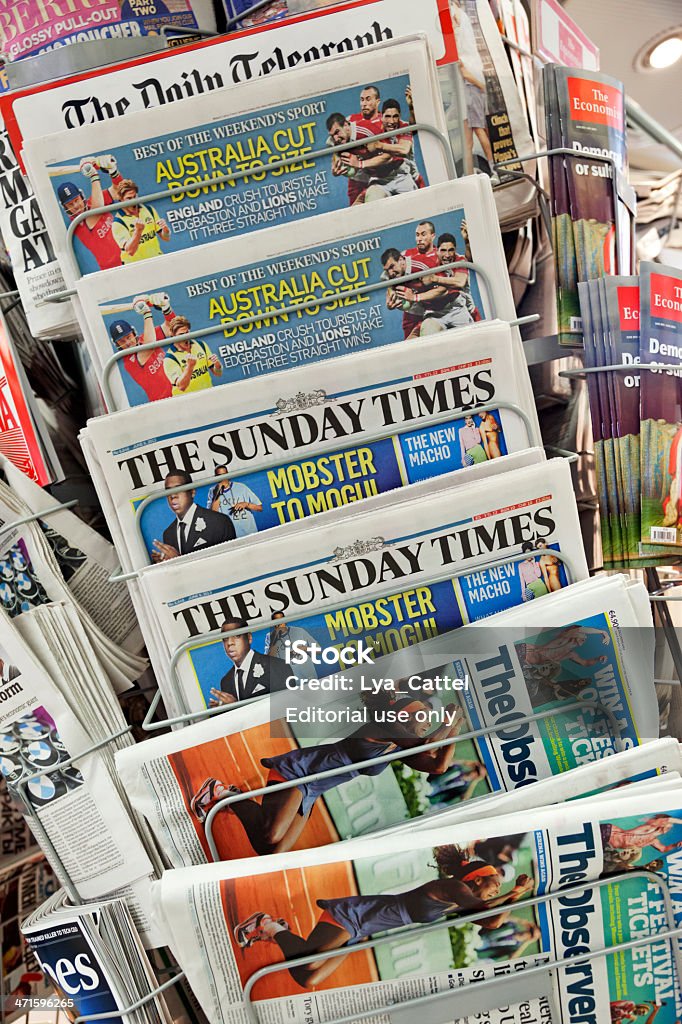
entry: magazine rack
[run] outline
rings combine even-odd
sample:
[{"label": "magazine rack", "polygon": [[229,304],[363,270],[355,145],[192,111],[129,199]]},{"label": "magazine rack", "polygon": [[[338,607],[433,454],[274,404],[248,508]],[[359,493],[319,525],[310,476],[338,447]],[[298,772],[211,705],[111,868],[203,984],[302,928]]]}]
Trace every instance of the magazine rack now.
[{"label": "magazine rack", "polygon": [[14,530],[14,529],[32,522],[40,520],[58,512],[68,510],[80,504],[77,498],[64,503],[56,504],[41,512],[33,513],[7,523],[0,527],[0,538]]},{"label": "magazine rack", "polygon": [[[186,707],[178,674],[178,665],[181,658],[194,648],[223,639],[227,636],[235,636],[272,628],[279,624],[298,620],[292,616],[285,615],[281,618],[255,621],[247,626],[228,631],[215,630],[199,634],[178,645],[171,653],[168,670],[168,680],[173,698],[178,707]],[[470,567],[459,572],[441,571],[419,579],[419,586],[428,587],[466,577],[477,571],[490,570],[517,564],[527,559],[546,555],[548,549],[537,549],[492,561],[477,569]],[[151,721],[161,699],[160,690],[151,704],[142,726],[146,732],[177,725],[185,725],[228,710],[232,706],[209,709],[199,712],[188,713],[156,723]],[[550,553],[562,563],[570,583],[577,576],[569,558],[561,552],[552,548]],[[391,596],[397,590],[395,583],[372,590],[372,600]],[[347,600],[324,606],[325,613],[341,611],[347,606]],[[236,706],[242,706],[261,697],[239,702]]]},{"label": "magazine rack", "polygon": [[[507,723],[497,724],[462,733],[450,738],[433,742],[375,757],[258,788],[220,799],[211,808],[205,820],[204,829],[212,860],[218,863],[221,859],[213,834],[213,826],[218,813],[241,801],[295,788],[305,784],[364,770],[380,764],[387,764],[420,754],[430,752],[458,743],[493,735],[503,732]],[[529,725],[553,717],[558,718],[573,711],[588,709],[601,712],[612,728],[612,738],[616,754],[622,752],[625,748],[620,734],[621,730],[613,712],[599,701],[579,701],[514,719],[510,725],[517,726]],[[438,825],[438,817],[452,811],[452,806],[430,814],[416,816],[413,821],[428,821]],[[473,808],[481,801],[504,794],[502,789],[478,798],[472,802]]]},{"label": "magazine rack", "polygon": [[[533,428],[529,416],[517,403],[502,401],[456,411],[449,410],[426,418],[417,423],[413,423],[396,428],[386,427],[374,432],[363,435],[354,442],[367,445],[380,441],[413,433],[418,430],[427,430],[463,417],[482,415],[500,410],[512,412],[521,419],[525,428],[528,449],[533,447]],[[142,531],[142,516],[145,510],[157,500],[187,491],[187,484],[165,489],[154,490],[135,506],[135,528],[138,539],[143,547],[145,543]],[[305,459],[314,459],[318,456],[343,452],[344,448],[315,447],[311,449],[306,449]],[[194,489],[219,483],[226,477],[214,474],[191,481]],[[247,468],[229,473],[230,480],[239,479],[252,474],[253,470]],[[265,468],[272,469],[286,465],[293,460],[288,460]],[[126,578],[133,578],[132,574],[126,574]],[[277,410],[273,410],[273,416],[278,415]],[[112,582],[116,582],[120,577],[114,577]]]}]

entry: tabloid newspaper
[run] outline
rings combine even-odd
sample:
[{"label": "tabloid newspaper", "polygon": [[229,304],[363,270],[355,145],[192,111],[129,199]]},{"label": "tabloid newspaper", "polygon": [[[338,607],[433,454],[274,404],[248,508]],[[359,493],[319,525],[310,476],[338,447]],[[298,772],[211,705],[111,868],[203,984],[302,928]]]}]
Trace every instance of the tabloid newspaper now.
[{"label": "tabloid newspaper", "polygon": [[[130,202],[121,210],[88,218],[75,228],[74,249],[80,274],[133,264],[220,238],[229,238],[277,223],[291,223],[323,213],[413,192],[448,179],[444,145],[433,134],[410,132],[410,124],[424,123],[443,133],[445,125],[431,54],[424,38],[376,47],[367,52],[323,61],[305,75],[297,69],[280,77],[275,103],[271,84],[264,80],[237,87],[232,86],[165,109],[127,115],[119,124],[114,140],[109,123],[90,125],[27,143],[23,155],[45,212],[50,233],[70,281],[72,261],[66,251],[66,229],[78,213],[120,201]],[[315,157],[318,150],[358,142],[362,145],[329,156]],[[164,190],[172,193],[146,204],[137,198]],[[213,179],[231,174],[246,175],[214,184]],[[388,139],[373,141],[375,137],[394,130],[400,133]]]},{"label": "tabloid newspaper", "polygon": [[[320,849],[169,871],[152,887],[156,912],[173,951],[210,1019],[218,1024],[246,1022],[244,987],[256,971],[271,964],[281,968],[259,979],[248,995],[268,1021],[317,1021],[382,1008],[386,1022],[407,1020],[410,1011],[395,1005],[439,992],[448,1005],[419,1007],[419,1011],[481,1020],[572,1024],[637,1017],[675,1022],[680,1014],[679,947],[663,937],[679,925],[680,851],[682,844],[681,789],[637,796],[626,787],[596,799],[443,828],[412,830],[385,838],[360,839]],[[563,969],[524,979],[524,968],[568,959]],[[646,938],[652,942],[609,955],[608,948]],[[365,938],[388,933],[377,948],[365,948]],[[310,962],[286,967],[286,960],[308,957]],[[530,903],[544,894],[556,894],[543,903]],[[314,959],[336,949],[338,956]],[[479,983],[497,977],[498,985]]]},{"label": "tabloid newspaper", "polygon": [[[116,767],[136,809],[147,818],[171,866],[178,867],[210,860],[209,826],[219,859],[234,859],[312,846],[385,829],[409,818],[441,814],[473,800],[469,813],[473,818],[481,796],[512,791],[612,754],[658,733],[658,711],[653,682],[653,651],[647,676],[636,671],[642,631],[624,577],[578,583],[532,607],[499,614],[487,625],[470,627],[379,660],[370,668],[336,669],[316,688],[295,688],[303,670],[290,661],[290,690],[119,752]],[[437,751],[412,754],[415,745],[452,740]],[[457,737],[496,725],[499,733],[472,739]],[[207,817],[220,800],[242,794],[237,802]],[[257,792],[283,781],[292,783],[289,792]],[[370,758],[393,754],[399,759],[363,767]],[[518,721],[551,710],[556,713],[535,723]],[[332,770],[337,775],[311,781],[316,772]],[[286,655],[286,629],[275,635]],[[400,731],[388,722],[403,710]],[[609,708],[609,719],[593,706],[597,701]]]},{"label": "tabloid newspaper", "polygon": [[[53,1011],[61,1008],[70,1020],[100,1014],[116,1017],[118,1011],[149,995],[158,985],[128,909],[123,901],[92,902],[79,907],[72,906],[64,892],[54,894],[22,923],[22,933],[34,952],[52,986],[54,994],[51,1004]],[[120,1017],[127,1024],[170,1024],[172,1019],[161,997],[156,997],[137,1010]]]},{"label": "tabloid newspaper", "polygon": [[129,62],[112,68],[103,68],[61,81],[21,90],[0,99],[0,110],[8,127],[15,152],[20,156],[24,139],[37,138],[56,131],[120,117],[153,107],[164,106],[331,57],[343,55],[406,36],[425,33],[436,61],[440,64],[458,60],[448,0],[421,0],[417,6],[412,0],[366,0],[359,2],[336,4],[330,9],[281,24],[267,25],[245,33],[236,33]]},{"label": "tabloid newspaper", "polygon": [[[297,640],[340,648],[365,644],[379,656],[564,587],[587,576],[568,464],[560,460],[538,461],[538,452],[528,452],[413,485],[408,491],[371,498],[355,511],[337,509],[318,521],[288,524],[261,541],[238,540],[194,556],[140,571],[141,602],[150,621],[146,630],[152,661],[170,704],[176,707],[180,697],[190,710],[260,695],[274,689],[288,673],[283,659],[266,656],[265,649],[278,618],[285,616]],[[180,694],[169,693],[169,656],[176,647],[209,631],[252,625],[248,638],[254,668],[241,681],[228,654],[232,641],[199,642],[178,665]],[[538,549],[547,548],[548,555],[529,555],[524,561],[485,571],[485,567]],[[426,583],[438,575],[442,582]]]},{"label": "tabloid newspaper", "polygon": [[[231,385],[219,392],[189,396],[176,406],[164,402],[92,420],[81,435],[81,443],[112,531],[122,564],[128,570],[234,538],[252,537],[270,529],[461,468],[496,460],[539,443],[540,436],[521,343],[507,323],[484,323],[400,345],[388,363],[382,352],[369,351]],[[199,513],[215,523],[216,529],[188,535],[181,553],[176,538],[168,539],[176,518],[164,489],[184,483],[188,474],[195,485],[192,499]],[[505,405],[509,402],[521,409],[527,420]]]},{"label": "tabloid newspaper", "polygon": [[679,269],[643,262],[640,268],[641,319],[641,364],[661,364],[661,371],[643,371],[641,379],[641,554],[677,554],[682,543],[680,523],[682,512],[682,426],[680,422],[680,372],[682,365],[682,274]]},{"label": "tabloid newspaper", "polygon": [[[76,765],[28,781],[26,789],[35,811],[82,898],[86,899],[99,896],[150,875],[152,867],[114,784],[99,755],[89,755]],[[0,617],[0,769],[11,791],[20,799],[18,785],[43,769],[51,768],[88,749],[100,737],[102,726],[89,732],[73,711],[60,688],[57,674],[54,682],[46,673],[19,629],[2,613]],[[48,661],[54,662],[54,673],[64,672],[62,656],[55,646],[49,651],[47,635],[41,634]],[[37,613],[32,612],[20,618],[24,621]]]},{"label": "tabloid newspaper", "polygon": [[[227,239],[194,248],[191,261],[182,253],[83,278],[77,283],[98,374],[114,353],[120,356],[107,377],[117,409],[184,394],[373,347],[377,347],[496,317],[512,321],[515,311],[490,182],[480,174],[340,213],[329,213],[297,224],[295,233],[285,224],[251,234],[246,248]],[[144,338],[162,343],[143,362],[141,353],[124,354],[126,348]],[[458,262],[475,262],[482,272],[449,270]],[[183,342],[180,335],[189,331],[210,330],[199,340]],[[403,284],[401,279],[412,274],[424,275]],[[280,312],[296,305],[296,312]]]}]

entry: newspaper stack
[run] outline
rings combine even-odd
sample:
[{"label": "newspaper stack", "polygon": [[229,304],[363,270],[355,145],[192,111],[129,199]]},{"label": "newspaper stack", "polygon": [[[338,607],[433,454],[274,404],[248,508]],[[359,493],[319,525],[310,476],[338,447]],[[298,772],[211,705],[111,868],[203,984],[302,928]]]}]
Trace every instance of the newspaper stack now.
[{"label": "newspaper stack", "polygon": [[[678,937],[671,945],[665,936],[679,928],[680,850],[682,846],[682,787],[678,784],[640,792],[625,785],[557,808],[536,808],[479,822],[421,829],[267,857],[167,871],[152,888],[157,919],[209,1018],[216,1023],[247,1021],[246,1000],[254,1013],[271,1021],[319,1021],[379,1009],[387,1022],[414,1019],[415,1008],[435,1022],[475,1015],[483,1021],[499,1020],[499,1006],[510,1021],[620,1020],[619,1011],[676,1022],[681,1008]],[[364,940],[384,936],[373,949]],[[608,955],[609,947],[625,946],[617,955]]]},{"label": "newspaper stack", "polygon": [[34,911],[55,889],[57,883],[51,870],[40,853],[39,853],[8,869],[3,869],[0,862],[0,948],[2,952],[2,975],[0,979],[0,1004],[3,1010],[3,1023],[8,1024],[25,1016],[31,1000],[43,999],[50,994],[51,988],[32,952],[21,933],[21,922],[28,913]]},{"label": "newspaper stack", "polygon": [[[515,309],[489,180],[481,174],[345,211],[322,215],[298,224],[294,234],[286,224],[250,234],[247,249],[227,239],[193,248],[191,262],[183,252],[83,278],[77,283],[95,364],[106,397],[110,388],[115,408],[144,404],[351,353],[430,335],[494,318],[514,320]],[[206,332],[199,341],[174,340],[190,330]],[[132,344],[160,343],[144,352],[124,354]],[[479,270],[457,269],[459,263],[474,263]]]},{"label": "newspaper stack", "polygon": [[[45,832],[52,846],[45,851],[61,881],[68,881],[82,899],[92,899],[123,890],[146,941],[153,940],[148,919],[148,878],[160,864],[142,821],[135,821],[124,789],[114,769],[114,752],[129,744],[128,730],[115,698],[73,607],[63,604],[46,604],[11,620],[4,612],[0,616],[0,769],[12,793],[21,804],[22,796],[29,801],[32,812],[29,823],[42,846]],[[78,757],[99,743],[99,750],[82,758]],[[61,862],[54,861],[53,849]]]},{"label": "newspaper stack", "polygon": [[[626,169],[626,152],[623,85],[605,75],[547,64],[543,69],[547,138],[550,149],[567,148],[575,153],[574,157],[559,155],[550,158],[550,185],[556,270],[560,344],[580,345],[582,341],[577,283],[616,273],[625,274],[632,272],[634,256],[631,244],[631,229],[634,207],[634,191],[619,178]],[[618,204],[614,210],[614,173]]]},{"label": "newspaper stack", "polygon": [[[312,76],[295,69],[279,78],[275,104],[271,84],[265,80],[205,92],[190,103],[127,115],[117,126],[116,144],[112,149],[112,129],[107,123],[90,124],[43,139],[26,142],[23,155],[43,209],[54,246],[70,285],[82,274],[134,264],[163,254],[184,252],[202,242],[233,238],[271,225],[292,223],[325,213],[413,192],[448,179],[444,147],[434,134],[410,132],[410,125],[424,123],[443,133],[445,126],[432,53],[425,37],[373,47],[372,51],[319,62]],[[130,205],[110,215],[94,216],[75,228],[75,252],[69,253],[65,236],[70,222],[82,210],[130,200]],[[314,155],[325,148],[365,141],[361,146],[320,158]],[[156,199],[152,206],[137,199],[164,189],[174,194]],[[246,176],[214,184],[212,179],[245,172]],[[401,129],[403,133],[373,142],[374,137]]]},{"label": "newspaper stack", "polygon": [[50,601],[65,601],[73,606],[105,672],[116,690],[124,690],[143,673],[147,663],[138,653],[144,645],[125,584],[108,582],[118,562],[112,546],[68,510],[61,510],[14,527],[13,522],[55,508],[55,501],[45,492],[0,455],[0,471],[4,477],[0,482],[0,604],[11,618]]},{"label": "newspaper stack", "polygon": [[[132,409],[90,421],[79,437],[122,564],[127,571],[203,549],[229,539],[254,538],[273,528],[466,467],[494,462],[541,442],[526,364],[518,336],[506,323],[481,323],[395,347],[389,362],[381,351],[368,351],[229,385],[219,392],[190,395],[180,403],[157,402],[144,410]],[[189,494],[173,498],[166,490],[191,481],[196,514],[205,517],[205,530],[190,529],[180,552],[175,505],[183,505]]]},{"label": "newspaper stack", "polygon": [[[599,759],[658,735],[658,708],[654,690],[651,616],[645,588],[621,576],[579,582],[547,598],[377,660],[372,667],[342,668],[327,678],[324,690],[290,690],[119,752],[115,763],[134,807],[147,819],[169,864],[174,867],[299,849],[381,830],[409,818],[449,814],[450,808],[502,791],[510,793]],[[278,790],[267,793],[261,788],[302,779],[336,768],[337,775],[301,783],[290,790],[286,807]],[[402,736],[385,721],[390,712],[410,708]],[[353,764],[392,753],[399,759],[356,769]],[[415,756],[410,748],[441,740],[444,746]],[[496,726],[500,732],[465,740],[457,737]],[[237,802],[211,813],[219,802],[240,794]],[[286,668],[295,682],[296,664]]]},{"label": "newspaper stack", "polygon": [[[169,711],[198,711],[271,692],[288,672],[277,625],[284,617],[292,639],[337,649],[368,646],[377,657],[549,593],[587,576],[568,464],[562,460],[544,461],[542,452],[532,450],[412,485],[408,491],[367,499],[358,510],[336,509],[318,521],[287,524],[262,541],[240,540],[140,571],[138,610],[153,665]],[[248,627],[252,629],[241,641],[248,641],[253,671],[236,674],[232,639],[221,640],[220,632]],[[172,672],[168,666],[174,650],[191,646]]]},{"label": "newspaper stack", "polygon": [[[49,1005],[54,1009],[62,1009],[73,1015],[71,1019],[81,1016],[88,1018],[98,1014],[115,1016],[122,1010],[149,996],[158,984],[126,904],[121,900],[95,901],[83,906],[72,906],[62,890],[52,896],[23,922],[22,931],[50,982],[55,994]],[[130,1024],[171,1024],[172,1018],[161,995],[147,1001],[140,1009],[127,1013],[123,1019]]]}]

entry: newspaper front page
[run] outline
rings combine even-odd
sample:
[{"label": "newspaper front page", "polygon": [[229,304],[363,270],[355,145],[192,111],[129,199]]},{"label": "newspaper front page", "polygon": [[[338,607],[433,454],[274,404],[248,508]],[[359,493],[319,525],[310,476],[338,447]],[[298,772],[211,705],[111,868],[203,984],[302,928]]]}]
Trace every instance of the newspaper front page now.
[{"label": "newspaper front page", "polygon": [[[232,385],[223,392],[189,396],[172,411],[173,431],[168,431],[169,404],[152,404],[145,412],[130,410],[90,421],[80,439],[104,506],[115,511],[109,522],[123,566],[132,568],[196,550],[222,539],[225,531],[195,535],[182,552],[162,539],[174,522],[165,488],[182,485],[189,473],[198,513],[221,514],[224,527],[237,538],[255,537],[267,530],[455,470],[497,460],[540,442],[535,407],[527,401],[528,377],[520,341],[506,324],[490,323],[450,331],[396,348],[389,363],[381,352],[367,352]],[[527,420],[509,407],[510,403],[522,410]]]},{"label": "newspaper front page", "polygon": [[[89,125],[25,144],[25,161],[46,214],[51,237],[72,281],[70,254],[66,252],[66,228],[80,211],[130,200],[122,210],[91,217],[75,228],[74,252],[81,275],[132,264],[222,238],[230,238],[276,224],[290,224],[319,214],[415,192],[448,179],[444,145],[434,134],[410,131],[410,126],[421,122],[442,133],[445,119],[433,75],[433,60],[425,38],[380,47],[345,59],[323,61],[307,74],[296,70],[280,78],[275,103],[270,82],[262,81],[212,92],[177,107],[128,115],[120,121],[113,141],[110,124]],[[320,158],[314,154],[327,148],[357,143],[357,147]],[[172,193],[147,203],[136,198],[165,191]],[[393,130],[399,133],[385,140],[378,137]],[[213,181],[231,174],[227,181]]]},{"label": "newspaper front page", "polygon": [[[164,654],[156,674],[168,692],[168,658],[177,645],[211,631],[252,626],[247,636],[255,662],[253,671],[240,686],[233,659],[225,655],[233,640],[200,643],[179,661],[179,682],[188,710],[201,710],[210,704],[231,702],[239,689],[239,700],[271,691],[282,673],[288,674],[283,659],[264,654],[271,625],[283,616],[304,643],[339,648],[369,646],[375,658],[523,602],[531,601],[587,576],[568,464],[561,460],[530,464],[523,455],[507,457],[499,474],[494,462],[412,486],[398,501],[393,494],[370,499],[356,513],[331,512],[319,523],[288,524],[261,543],[238,541],[210,550],[191,561],[180,559],[142,571],[140,584]],[[528,552],[526,560],[486,571],[485,566],[514,558]],[[554,560],[551,579],[543,573],[542,557]],[[180,694],[165,693],[176,706]],[[541,546],[551,554],[532,555]]]},{"label": "newspaper front page", "polygon": [[[673,1022],[680,1016],[679,946],[656,936],[678,926],[682,832],[679,790],[636,796],[626,789],[595,800],[490,819],[481,824],[408,832],[385,839],[359,840],[315,850],[166,872],[153,893],[157,915],[167,930],[168,941],[211,1020],[224,1024],[245,1021],[244,986],[257,969],[278,963],[282,968],[258,981],[250,994],[258,1013],[270,1021],[317,1021],[385,1006],[384,1020],[392,1021],[392,1005],[426,994],[447,993],[453,1016],[500,1022],[623,1020],[628,1011]],[[565,969],[524,981],[523,968],[568,958]],[[611,955],[584,957],[647,936],[652,943]],[[363,949],[363,939],[397,930],[396,940],[372,949]],[[503,979],[494,991],[475,984],[493,976]],[[313,962],[286,968],[286,960],[306,956]],[[555,893],[554,899],[530,906],[530,898]],[[315,961],[314,955],[339,949],[340,956]],[[668,916],[664,899],[666,887],[672,896],[672,913]],[[614,875],[611,885],[589,884]],[[458,925],[457,918],[465,914],[475,919]],[[414,926],[433,925],[421,933]]]},{"label": "newspaper front page", "polygon": [[[117,409],[209,389],[225,384],[468,325],[483,319],[514,319],[515,311],[490,184],[485,176],[473,176],[343,212],[323,215],[298,223],[295,233],[285,224],[250,234],[248,248],[225,239],[193,248],[191,262],[181,253],[86,277],[77,284],[98,373],[115,353],[118,360],[107,376]],[[162,344],[143,353],[123,353],[146,338]],[[189,330],[210,332],[191,342],[181,340]],[[481,270],[457,271],[457,263],[475,263]],[[404,277],[423,275],[406,283]]]}]

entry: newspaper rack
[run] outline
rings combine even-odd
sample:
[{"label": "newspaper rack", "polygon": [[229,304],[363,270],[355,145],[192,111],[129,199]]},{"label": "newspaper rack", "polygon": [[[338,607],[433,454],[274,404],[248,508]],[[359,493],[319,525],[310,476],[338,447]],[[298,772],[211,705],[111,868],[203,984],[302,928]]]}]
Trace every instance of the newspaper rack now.
[{"label": "newspaper rack", "polygon": [[[412,433],[416,429],[430,429],[463,416],[476,416],[500,410],[511,411],[520,418],[525,428],[528,447],[533,447],[533,431],[530,419],[524,410],[516,403],[501,401],[462,410],[461,414],[451,410],[424,419],[417,428],[414,423],[397,428],[386,428],[361,436],[363,445]],[[135,506],[135,528],[139,541],[144,545],[141,520],[144,512],[150,505],[159,499],[187,491],[187,484],[153,491]],[[192,481],[192,488],[198,488],[219,483],[225,477],[215,474]],[[306,452],[306,458],[315,458],[321,455],[341,452],[344,448],[330,449],[317,447]],[[231,479],[238,479],[253,472],[250,468],[229,473]],[[571,459],[579,457],[574,453],[565,452],[555,449]],[[287,463],[277,463],[272,468],[278,467]],[[114,578],[113,583],[119,578]]]},{"label": "newspaper rack", "polygon": [[[243,635],[258,630],[270,629],[279,624],[290,622],[291,616],[285,615],[279,619],[259,620],[244,627],[226,631],[220,629],[198,634],[179,645],[172,651],[168,668],[168,679],[173,697],[179,707],[186,706],[181,693],[181,685],[178,676],[178,664],[183,655],[196,647],[232,636]],[[209,708],[203,711],[184,714],[155,723],[151,721],[161,699],[160,690],[152,701],[142,725],[144,731],[149,732],[177,725],[185,725],[228,710],[232,707],[244,705],[263,698],[258,696],[227,707]],[[480,569],[490,570],[516,564],[525,560],[547,554],[547,549],[537,549],[491,561]],[[430,586],[466,577],[475,570],[468,568],[459,572],[441,571],[427,576],[419,581],[419,586]],[[551,552],[563,565],[570,582],[576,575],[569,558],[552,547]],[[395,591],[395,583],[388,586],[372,588],[373,599],[391,596]],[[323,606],[326,612],[340,611],[346,608],[346,601]]]},{"label": "newspaper rack", "polygon": [[[244,800],[292,789],[302,785],[324,779],[347,775],[352,771],[360,771],[378,764],[388,764],[406,757],[406,750],[399,750],[390,753],[277,783],[222,798],[213,805],[207,815],[204,826],[205,835],[214,863],[221,860],[213,834],[213,824],[220,811],[229,809],[232,805]],[[601,712],[612,728],[615,752],[620,753],[623,749],[619,726],[614,714],[606,705],[600,702],[587,700],[568,703],[562,706],[514,719],[514,726],[528,725],[552,717],[558,717],[571,711],[586,708]],[[445,739],[409,748],[408,755],[412,756],[440,749],[453,744],[503,732],[505,726],[498,723]],[[435,821],[440,814],[446,814],[452,809],[448,807],[428,815],[419,815],[419,819],[428,818]],[[477,798],[473,803],[473,807],[481,800],[500,795],[503,790]]]},{"label": "newspaper rack", "polygon": [[0,538],[6,534],[11,532],[17,527],[36,521],[38,521],[55,513],[71,509],[79,504],[78,498],[62,503],[54,505],[43,511],[30,514],[0,526]]}]

